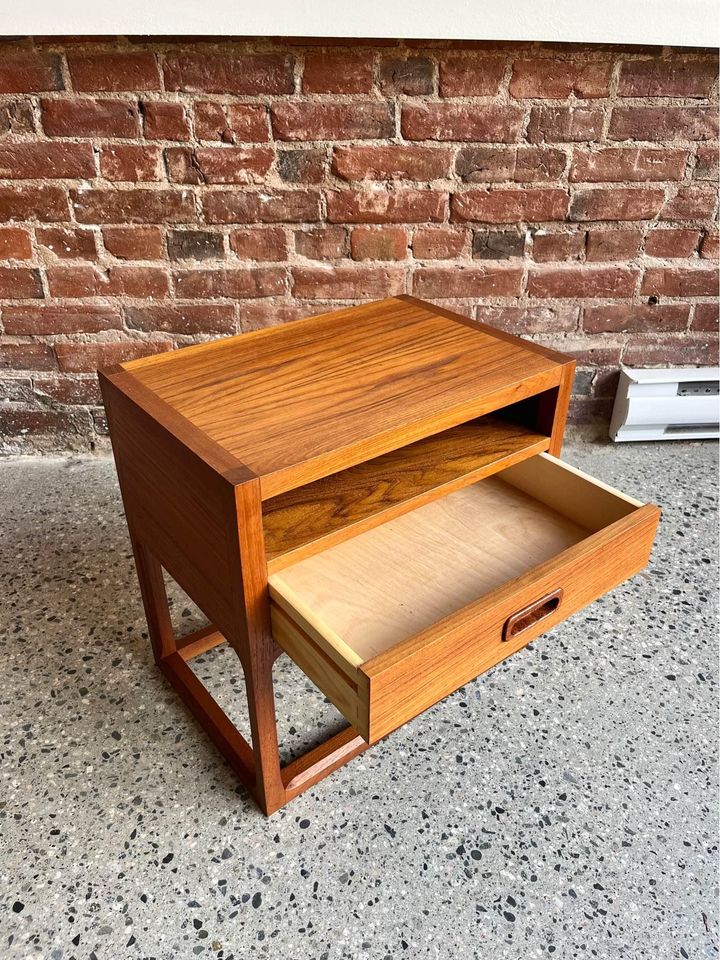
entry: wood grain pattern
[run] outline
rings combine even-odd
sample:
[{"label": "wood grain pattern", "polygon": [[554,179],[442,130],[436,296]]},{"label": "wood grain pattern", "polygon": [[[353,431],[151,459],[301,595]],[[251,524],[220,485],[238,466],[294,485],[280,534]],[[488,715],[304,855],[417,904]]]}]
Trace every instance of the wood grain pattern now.
[{"label": "wood grain pattern", "polygon": [[146,409],[133,399],[131,377],[122,372],[100,377],[124,506],[132,538],[146,547],[152,546],[152,554],[194,600],[209,620],[230,640],[242,633],[244,611],[235,600],[237,569],[232,560],[229,536],[237,522],[233,486],[217,469],[180,439],[163,423],[164,407]]},{"label": "wood grain pattern", "polygon": [[536,433],[521,425],[510,423],[497,416],[486,416],[435,435],[266,501],[263,506],[263,522],[269,574],[387,520],[549,448],[549,436]]},{"label": "wood grain pattern", "polygon": [[196,428],[260,477],[263,499],[366,460],[559,384],[564,367],[572,361],[509,335],[499,335],[462,318],[411,298],[397,297],[261,331],[126,363],[123,368],[190,422]]}]

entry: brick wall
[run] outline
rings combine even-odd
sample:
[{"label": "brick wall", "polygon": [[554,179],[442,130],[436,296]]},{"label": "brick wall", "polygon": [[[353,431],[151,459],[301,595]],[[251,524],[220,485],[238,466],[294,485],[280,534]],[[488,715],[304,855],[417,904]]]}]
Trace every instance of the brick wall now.
[{"label": "brick wall", "polygon": [[568,351],[579,359],[572,418],[587,422],[608,419],[619,361],[641,365],[717,362],[717,59],[711,51],[475,43],[375,42],[333,47],[309,41],[82,42],[0,41],[0,430],[8,449],[92,449],[107,442],[94,371],[98,366],[405,291]]}]

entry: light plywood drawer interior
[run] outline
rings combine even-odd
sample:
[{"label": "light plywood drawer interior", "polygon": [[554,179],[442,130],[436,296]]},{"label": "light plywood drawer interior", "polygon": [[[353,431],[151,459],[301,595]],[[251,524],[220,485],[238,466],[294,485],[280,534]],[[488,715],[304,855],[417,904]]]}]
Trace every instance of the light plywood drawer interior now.
[{"label": "light plywood drawer interior", "polygon": [[[373,666],[389,658],[399,662],[403,648],[425,636],[438,657],[438,637],[452,634],[452,623],[464,612],[477,619],[478,636],[487,625],[493,597],[510,589],[508,615],[495,628],[496,662],[522,645],[546,625],[573,612],[573,597],[579,587],[561,576],[559,560],[584,546],[593,551],[593,537],[623,521],[631,522],[643,504],[588,477],[548,455],[540,454],[487,478],[454,491],[282,569],[269,577],[271,598],[276,610],[276,638],[312,677],[308,664],[323,654],[323,682],[316,681],[364,735],[371,725]],[[553,562],[558,564],[556,595],[514,622],[510,645],[501,638],[504,621],[541,598],[524,584]],[[600,580],[595,596],[607,589]]]}]

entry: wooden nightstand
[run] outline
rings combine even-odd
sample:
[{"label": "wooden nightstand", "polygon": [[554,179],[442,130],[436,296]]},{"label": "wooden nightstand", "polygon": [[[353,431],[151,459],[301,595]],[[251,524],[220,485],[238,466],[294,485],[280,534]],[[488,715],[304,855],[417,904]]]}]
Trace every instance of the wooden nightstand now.
[{"label": "wooden nightstand", "polygon": [[[658,507],[642,504],[558,461],[575,363],[557,353],[405,296],[127,363],[100,375],[113,447],[155,660],[267,815],[273,812],[349,759],[642,568],[647,562],[659,517]],[[272,663],[284,649],[345,716],[352,726],[285,767],[280,766],[272,678]],[[244,740],[191,670],[186,661],[227,639],[245,669],[253,747]],[[177,641],[171,626],[162,571],[164,566],[214,626]]]}]

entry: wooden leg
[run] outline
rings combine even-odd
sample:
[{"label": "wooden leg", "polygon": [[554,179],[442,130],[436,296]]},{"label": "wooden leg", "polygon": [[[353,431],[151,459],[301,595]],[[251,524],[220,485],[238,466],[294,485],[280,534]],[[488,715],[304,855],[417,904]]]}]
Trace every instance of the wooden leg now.
[{"label": "wooden leg", "polygon": [[143,544],[131,534],[131,540],[148,629],[155,660],[159,664],[162,659],[176,651],[176,643],[171,621],[167,595],[161,565]]},{"label": "wooden leg", "polygon": [[272,674],[272,659],[264,657],[262,662],[250,662],[245,665],[245,680],[253,750],[255,765],[255,799],[265,814],[269,815],[284,804],[284,789],[281,778]]},{"label": "wooden leg", "polygon": [[270,815],[288,802],[363,751],[368,745],[351,727],[347,728],[284,767],[280,765],[272,671],[274,661],[281,652],[270,640],[262,645],[260,655],[247,655],[244,666],[252,739],[252,748],[247,742],[188,665],[188,661],[224,642],[226,638],[213,626],[203,628],[179,640],[174,635],[161,565],[145,545],[133,537],[132,543],[141,591],[154,657],[163,673],[266,815]]}]

